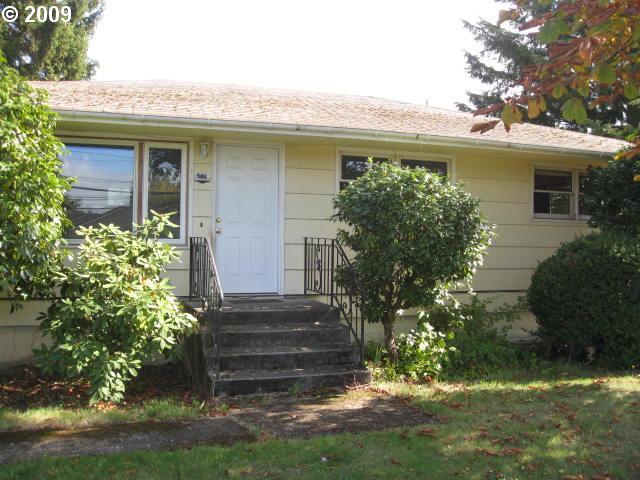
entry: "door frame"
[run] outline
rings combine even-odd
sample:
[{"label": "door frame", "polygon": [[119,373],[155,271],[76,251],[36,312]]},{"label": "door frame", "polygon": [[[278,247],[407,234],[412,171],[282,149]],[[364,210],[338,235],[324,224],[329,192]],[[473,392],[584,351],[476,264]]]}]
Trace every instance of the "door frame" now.
[{"label": "door frame", "polygon": [[[212,246],[215,253],[217,236],[215,232],[216,205],[216,201],[218,184],[218,148],[226,146],[245,147],[270,148],[276,149],[278,153],[278,170],[277,174],[278,184],[278,197],[277,220],[278,224],[277,228],[276,241],[278,245],[277,252],[277,287],[275,292],[258,292],[255,294],[273,294],[284,295],[285,271],[284,259],[285,243],[284,238],[285,200],[285,145],[280,143],[252,142],[224,139],[226,140],[214,140],[212,148],[212,157],[213,165],[212,170],[214,175],[212,189],[213,215],[211,220],[212,230]],[[247,297],[252,294],[240,294]],[[222,285],[223,291],[226,286]]]}]

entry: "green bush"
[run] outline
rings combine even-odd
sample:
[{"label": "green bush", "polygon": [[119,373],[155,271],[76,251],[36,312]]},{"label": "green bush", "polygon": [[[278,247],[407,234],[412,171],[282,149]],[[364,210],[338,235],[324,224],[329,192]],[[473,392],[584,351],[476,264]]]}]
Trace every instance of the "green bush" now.
[{"label": "green bush", "polygon": [[36,296],[47,296],[51,294],[53,285],[51,271],[57,269],[64,259],[62,236],[68,224],[63,206],[65,191],[70,188],[70,182],[61,175],[61,162],[59,156],[63,146],[54,135],[56,116],[46,105],[46,95],[40,90],[35,90],[19,77],[15,70],[8,66],[0,53],[0,293],[20,301]]},{"label": "green bush", "polygon": [[636,237],[617,232],[603,232],[590,234],[564,244],[553,256],[540,263],[533,276],[528,295],[531,310],[536,315],[538,326],[537,334],[551,354],[562,354],[581,361],[592,361],[603,366],[618,368],[625,368],[640,365],[640,245]]},{"label": "green bush", "polygon": [[51,347],[42,346],[36,353],[39,364],[46,373],[63,375],[67,377],[87,376],[91,383],[91,401],[122,401],[126,383],[136,376],[144,361],[157,353],[170,354],[183,335],[195,330],[197,322],[191,315],[184,313],[166,278],[159,278],[169,263],[180,256],[172,246],[158,240],[174,225],[169,222],[169,215],[159,215],[146,221],[133,232],[124,232],[112,225],[95,228],[82,228],[78,231],[85,239],[72,266],[64,268],[60,273],[61,295],[40,318],[42,331],[54,341]]},{"label": "green bush", "polygon": [[438,307],[430,311],[427,318],[438,331],[452,332],[453,338],[447,344],[456,349],[443,365],[443,375],[447,377],[464,378],[484,377],[508,367],[529,367],[535,364],[535,355],[525,347],[508,340],[508,335],[513,323],[526,308],[523,301],[515,305],[505,304],[492,309],[490,306],[495,299],[481,299],[474,295],[469,303],[459,305],[456,309]]},{"label": "green bush", "polygon": [[339,193],[333,203],[337,212],[333,219],[347,226],[338,230],[338,240],[354,253],[353,262],[357,277],[366,294],[362,308],[364,317],[370,322],[383,322],[386,348],[392,358],[397,354],[394,326],[396,313],[400,309],[419,307],[427,308],[449,298],[450,291],[469,281],[482,261],[492,235],[492,227],[486,221],[479,208],[479,201],[464,190],[460,184],[453,185],[445,178],[420,168],[412,170],[388,163],[372,164],[368,171]]},{"label": "green bush", "polygon": [[584,208],[590,215],[589,225],[605,230],[618,230],[635,235],[640,235],[640,182],[634,181],[634,177],[640,175],[640,158],[622,158],[618,160],[610,160],[606,167],[590,168],[584,178],[583,185],[584,196],[583,198]]},{"label": "green bush", "polygon": [[418,382],[429,382],[440,376],[443,366],[448,360],[449,356],[455,349],[447,344],[454,337],[451,333],[445,334],[436,330],[427,322],[419,321],[417,329],[412,330],[408,333],[399,335],[397,345],[398,349],[397,360],[393,360],[386,349],[382,347],[378,355],[386,377],[406,379]]}]

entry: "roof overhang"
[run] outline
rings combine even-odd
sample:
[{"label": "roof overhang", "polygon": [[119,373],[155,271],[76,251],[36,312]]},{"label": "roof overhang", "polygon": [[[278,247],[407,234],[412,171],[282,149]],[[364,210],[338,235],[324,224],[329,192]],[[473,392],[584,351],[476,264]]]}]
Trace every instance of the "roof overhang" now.
[{"label": "roof overhang", "polygon": [[152,115],[80,111],[53,108],[63,121],[67,122],[128,125],[135,126],[174,128],[199,128],[213,131],[270,134],[289,136],[301,136],[372,141],[380,141],[462,148],[478,148],[490,150],[517,151],[598,158],[611,157],[615,152],[607,152],[511,142],[437,135],[363,129],[266,122],[209,119]]}]

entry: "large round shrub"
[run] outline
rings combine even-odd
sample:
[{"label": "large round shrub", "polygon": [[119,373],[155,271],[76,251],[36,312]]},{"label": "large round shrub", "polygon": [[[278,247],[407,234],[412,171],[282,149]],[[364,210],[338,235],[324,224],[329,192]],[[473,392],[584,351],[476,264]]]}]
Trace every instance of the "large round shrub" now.
[{"label": "large round shrub", "polygon": [[592,360],[607,367],[626,368],[640,364],[640,246],[636,238],[622,233],[607,232],[591,234],[566,243],[551,257],[540,263],[532,278],[528,299],[532,312],[536,315],[538,326],[537,334],[553,353],[566,354],[578,360]]}]

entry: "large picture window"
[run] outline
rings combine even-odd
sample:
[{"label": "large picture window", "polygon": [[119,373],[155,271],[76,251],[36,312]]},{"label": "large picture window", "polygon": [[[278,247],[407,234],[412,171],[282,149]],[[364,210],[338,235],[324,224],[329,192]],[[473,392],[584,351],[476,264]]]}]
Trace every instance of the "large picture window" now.
[{"label": "large picture window", "polygon": [[66,233],[66,237],[72,239],[79,238],[75,231],[82,226],[97,226],[101,224],[113,224],[125,230],[130,229],[134,218],[135,162],[135,147],[127,145],[74,144],[69,142],[62,157],[64,175],[77,179],[65,196],[67,213],[73,225]]},{"label": "large picture window", "polygon": [[[81,226],[115,225],[124,230],[128,230],[143,217],[149,217],[151,210],[161,213],[172,213],[171,221],[177,225],[172,231],[171,243],[185,242],[186,232],[187,148],[185,144],[173,143],[98,140],[85,142],[69,140],[62,157],[63,175],[77,179],[65,196],[67,213],[73,225],[64,236],[72,241],[80,238],[75,232]],[[139,157],[139,145],[144,155]]]},{"label": "large picture window", "polygon": [[536,168],[534,172],[533,205],[534,216],[544,218],[551,218],[568,219],[585,218],[588,214],[583,207],[582,196],[582,181],[585,171]]}]

